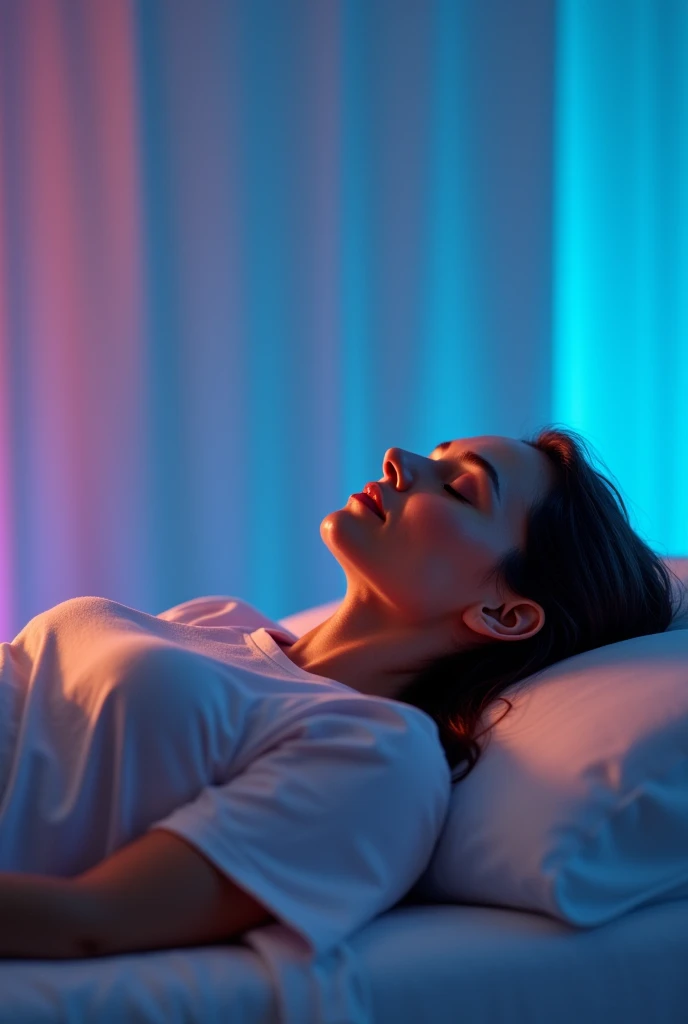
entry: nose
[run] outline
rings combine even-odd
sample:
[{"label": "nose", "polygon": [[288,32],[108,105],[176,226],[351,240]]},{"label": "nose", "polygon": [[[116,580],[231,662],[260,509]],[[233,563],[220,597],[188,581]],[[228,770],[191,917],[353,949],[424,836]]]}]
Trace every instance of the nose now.
[{"label": "nose", "polygon": [[412,477],[409,464],[408,454],[402,449],[393,446],[386,451],[383,460],[383,465],[384,481],[390,481],[395,488],[404,490],[409,486],[412,481]]}]

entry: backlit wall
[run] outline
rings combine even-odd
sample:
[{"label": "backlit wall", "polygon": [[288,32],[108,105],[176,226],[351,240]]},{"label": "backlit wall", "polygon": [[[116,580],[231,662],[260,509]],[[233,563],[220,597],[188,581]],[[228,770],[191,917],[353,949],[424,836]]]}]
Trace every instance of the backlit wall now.
[{"label": "backlit wall", "polygon": [[680,0],[454,0],[146,0],[0,0],[0,636],[9,640],[36,613],[73,595],[100,594],[153,613],[200,594],[239,595],[275,618],[344,594],[344,574],[319,537],[320,520],[382,471],[382,455],[391,444],[426,453],[440,440],[484,434],[527,435],[548,422],[570,425],[588,437],[628,497],[637,528],[664,554],[687,554],[688,225],[688,6]]}]

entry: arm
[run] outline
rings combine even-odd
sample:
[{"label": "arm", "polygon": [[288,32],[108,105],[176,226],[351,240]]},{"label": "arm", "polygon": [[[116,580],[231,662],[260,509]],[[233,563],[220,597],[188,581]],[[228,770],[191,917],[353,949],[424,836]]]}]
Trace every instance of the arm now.
[{"label": "arm", "polygon": [[83,943],[88,933],[88,905],[83,895],[77,891],[72,878],[48,877],[25,873],[3,872],[0,876],[0,957],[67,959],[86,956]]},{"label": "arm", "polygon": [[246,930],[276,919],[265,907],[223,875],[212,863],[181,837],[160,829],[153,829],[76,878],[57,878],[17,873],[0,873],[0,957],[63,959],[228,942]]},{"label": "arm", "polygon": [[74,880],[77,891],[88,907],[89,933],[87,937],[90,953],[97,956],[155,949],[179,948],[232,940],[248,929],[276,920],[271,912],[227,877],[198,850],[180,836],[166,830],[154,828]]}]

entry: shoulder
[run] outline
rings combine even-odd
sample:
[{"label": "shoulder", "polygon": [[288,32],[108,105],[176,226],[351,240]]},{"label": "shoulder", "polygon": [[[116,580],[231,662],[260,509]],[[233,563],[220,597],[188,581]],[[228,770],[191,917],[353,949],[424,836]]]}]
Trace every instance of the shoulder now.
[{"label": "shoulder", "polygon": [[430,716],[413,706],[391,699],[363,695],[356,692],[346,695],[338,693],[314,703],[293,727],[308,744],[320,743],[324,755],[347,752],[349,763],[358,767],[364,780],[368,770],[375,770],[379,781],[390,793],[400,791],[406,800],[432,801],[438,816],[444,815],[451,793],[451,773],[440,739],[436,723]]},{"label": "shoulder", "polygon": [[384,715],[387,733],[393,735],[393,741],[389,743],[391,758],[395,767],[395,785],[400,786],[409,802],[414,798],[432,808],[437,821],[443,820],[448,808],[451,794],[451,771],[440,738],[437,724],[429,715],[412,705],[386,698],[373,698],[373,702],[384,706]]},{"label": "shoulder", "polygon": [[222,595],[213,595],[194,598],[174,606],[158,614],[158,618],[168,621],[200,626],[221,626],[238,628],[245,627],[254,630],[261,626],[276,625],[271,619],[254,606],[238,597]]}]

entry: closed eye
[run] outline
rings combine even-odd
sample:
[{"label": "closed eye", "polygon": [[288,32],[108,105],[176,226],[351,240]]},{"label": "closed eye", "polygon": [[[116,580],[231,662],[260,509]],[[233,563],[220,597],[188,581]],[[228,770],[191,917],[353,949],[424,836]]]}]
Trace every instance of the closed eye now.
[{"label": "closed eye", "polygon": [[463,495],[458,492],[448,484],[444,484],[444,488],[453,494],[457,498],[471,505],[474,504]]}]

